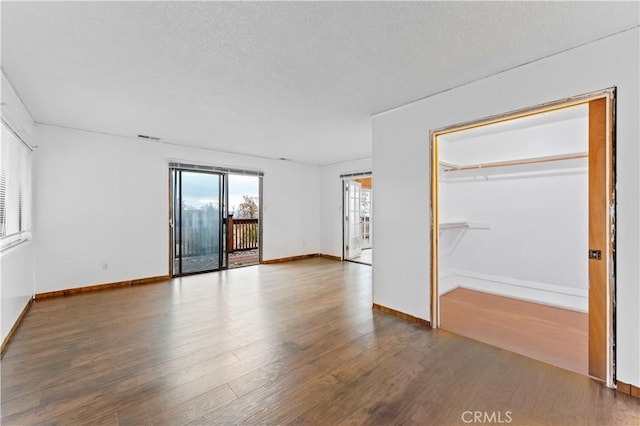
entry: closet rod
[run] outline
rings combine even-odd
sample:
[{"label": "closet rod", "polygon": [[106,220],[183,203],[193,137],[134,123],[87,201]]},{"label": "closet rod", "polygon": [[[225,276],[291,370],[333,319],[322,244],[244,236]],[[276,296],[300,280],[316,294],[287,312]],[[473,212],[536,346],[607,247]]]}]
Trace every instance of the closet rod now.
[{"label": "closet rod", "polygon": [[583,158],[588,158],[588,153],[578,153],[576,154],[569,154],[554,156],[533,158],[514,161],[509,161],[479,164],[464,166],[456,166],[444,169],[445,172],[454,171],[459,171],[492,168],[539,163],[559,161]]}]

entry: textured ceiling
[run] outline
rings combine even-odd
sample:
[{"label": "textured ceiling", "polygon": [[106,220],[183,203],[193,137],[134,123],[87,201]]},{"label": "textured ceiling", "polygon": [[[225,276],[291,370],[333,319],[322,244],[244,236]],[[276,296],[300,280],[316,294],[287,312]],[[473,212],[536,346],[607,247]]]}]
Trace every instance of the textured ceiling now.
[{"label": "textured ceiling", "polygon": [[371,130],[370,115],[638,25],[640,17],[637,2],[230,2],[2,2],[2,68],[37,122],[122,135],[148,134],[167,142],[273,158],[286,157],[295,161],[321,165],[371,156]]}]

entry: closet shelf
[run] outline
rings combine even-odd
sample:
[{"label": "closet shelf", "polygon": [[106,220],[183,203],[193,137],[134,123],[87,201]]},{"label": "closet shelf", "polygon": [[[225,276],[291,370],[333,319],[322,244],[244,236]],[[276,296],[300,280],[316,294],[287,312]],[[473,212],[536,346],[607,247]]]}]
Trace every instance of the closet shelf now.
[{"label": "closet shelf", "polygon": [[442,253],[448,253],[452,252],[468,229],[490,229],[489,223],[485,222],[459,221],[451,221],[447,222],[440,222],[438,226],[440,236],[447,231],[451,231],[453,232],[457,230],[457,234],[454,234],[453,240],[449,240],[448,246],[441,246]]},{"label": "closet shelf", "polygon": [[441,231],[449,229],[461,228],[465,228],[468,226],[467,222],[447,222],[443,223],[439,223],[439,230]]},{"label": "closet shelf", "polygon": [[512,166],[549,162],[569,160],[583,158],[588,158],[588,152],[580,152],[578,153],[572,153],[559,155],[539,157],[535,157],[523,159],[497,162],[480,163],[476,164],[460,165],[444,161],[440,161],[440,165],[444,167],[443,172],[449,172],[485,169]]},{"label": "closet shelf", "polygon": [[461,221],[454,222],[439,222],[439,230],[442,231],[450,229],[490,229],[489,223],[485,222]]}]

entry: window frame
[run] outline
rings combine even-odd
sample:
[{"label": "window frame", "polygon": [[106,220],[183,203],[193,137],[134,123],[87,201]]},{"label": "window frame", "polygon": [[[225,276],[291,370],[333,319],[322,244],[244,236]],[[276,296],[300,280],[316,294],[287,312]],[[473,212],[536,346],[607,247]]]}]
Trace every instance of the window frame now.
[{"label": "window frame", "polygon": [[[2,147],[0,157],[6,154],[10,157],[0,159],[0,255],[13,248],[31,240],[32,216],[32,196],[33,192],[32,171],[32,155],[33,149],[24,139],[5,119],[1,117],[0,124],[3,135],[1,143]],[[14,197],[10,197],[10,190],[17,191],[17,196],[14,192]],[[17,197],[18,206],[9,204],[15,202]],[[4,144],[13,144],[13,146]]]}]

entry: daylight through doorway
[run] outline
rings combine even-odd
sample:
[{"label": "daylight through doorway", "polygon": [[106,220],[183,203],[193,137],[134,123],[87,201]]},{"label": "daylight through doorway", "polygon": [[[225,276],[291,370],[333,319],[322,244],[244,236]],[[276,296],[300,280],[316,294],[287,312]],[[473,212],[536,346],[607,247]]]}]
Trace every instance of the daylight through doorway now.
[{"label": "daylight through doorway", "polygon": [[170,189],[171,195],[170,224],[170,267],[172,276],[180,276],[259,264],[261,257],[261,219],[262,173],[258,172],[176,163],[170,163]]},{"label": "daylight through doorway", "polygon": [[260,240],[259,224],[260,216],[260,178],[256,176],[229,174],[228,179],[228,197],[227,232],[226,247],[228,255],[228,268],[234,268],[259,264]]},{"label": "daylight through doorway", "polygon": [[373,235],[372,204],[372,178],[370,173],[359,175],[343,176],[343,212],[344,216],[343,233],[343,258],[350,261],[372,265]]}]

